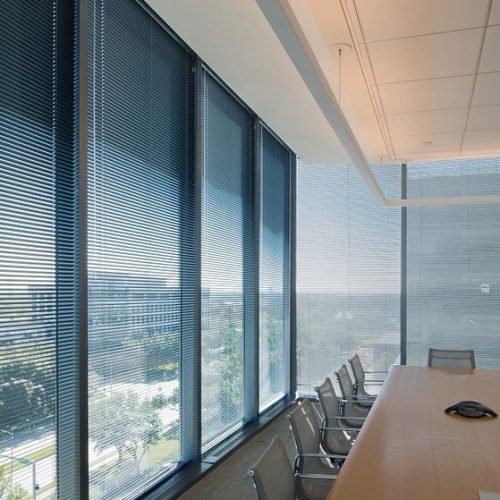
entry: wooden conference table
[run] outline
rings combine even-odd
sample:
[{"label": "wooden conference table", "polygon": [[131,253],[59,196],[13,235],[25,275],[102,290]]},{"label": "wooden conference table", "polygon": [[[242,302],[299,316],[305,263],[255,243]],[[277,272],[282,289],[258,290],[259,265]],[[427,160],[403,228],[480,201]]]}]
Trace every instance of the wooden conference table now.
[{"label": "wooden conference table", "polygon": [[468,419],[454,414],[448,415],[443,412],[445,408],[460,400],[474,400],[482,402],[500,414],[500,370],[465,370],[394,366],[391,371],[329,495],[328,500],[477,500],[479,490],[500,492],[500,418],[483,417],[478,419]]}]

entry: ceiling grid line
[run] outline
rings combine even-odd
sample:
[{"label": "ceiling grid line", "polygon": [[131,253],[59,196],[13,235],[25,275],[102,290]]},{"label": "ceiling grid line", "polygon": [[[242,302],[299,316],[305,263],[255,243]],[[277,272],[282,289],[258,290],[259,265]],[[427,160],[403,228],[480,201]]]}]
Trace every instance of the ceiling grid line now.
[{"label": "ceiling grid line", "polygon": [[[354,33],[351,24],[348,20],[348,14],[342,0],[339,1],[351,40],[353,48],[356,54],[356,55],[366,87],[367,87],[369,96],[384,144],[388,158],[395,158],[395,153],[393,145],[389,138],[390,134],[388,134],[388,125],[383,123],[377,108],[377,104],[374,95],[370,88],[369,79],[366,74],[366,71],[364,67],[357,43],[357,38]],[[383,128],[385,124],[386,129]]]},{"label": "ceiling grid line", "polygon": [[478,57],[476,62],[475,73],[473,77],[472,88],[469,100],[468,110],[466,114],[465,126],[461,138],[459,148],[459,155],[462,155],[463,146],[468,126],[470,114],[471,109],[475,91],[481,60],[483,52],[486,35],[488,28],[488,24],[492,8],[493,0],[489,0],[485,17],[483,33],[482,34]]},{"label": "ceiling grid line", "polygon": [[[352,165],[356,167],[376,199],[382,206],[390,208],[398,208],[406,206],[448,206],[452,205],[500,203],[500,195],[454,196],[430,198],[408,199],[387,198],[385,197],[370,165],[337,101],[331,85],[329,89],[325,86],[327,82],[324,71],[309,42],[291,5],[289,0],[256,0],[258,4],[303,80],[352,160]],[[461,44],[468,43],[469,59],[476,50],[479,39],[479,35],[476,40],[472,39],[466,40]],[[455,51],[454,56],[456,65],[463,60],[462,53],[458,54],[456,46],[448,40],[448,48]],[[422,150],[419,155],[421,160],[427,156]],[[401,47],[397,47],[400,52],[399,57],[401,57]],[[408,57],[402,48],[404,57]],[[472,42],[474,51],[470,49]],[[445,57],[440,53],[441,60]],[[473,62],[477,61],[475,56]]]},{"label": "ceiling grid line", "polygon": [[[419,38],[426,37],[430,35],[438,35],[445,34],[462,32],[480,29],[484,28],[487,25],[479,25],[466,28],[453,29],[419,34],[394,37],[383,39],[368,40],[368,41],[363,40],[358,43],[370,44],[374,44],[386,42],[396,41],[415,38]],[[493,24],[486,27],[493,27],[500,26],[499,24]]]}]

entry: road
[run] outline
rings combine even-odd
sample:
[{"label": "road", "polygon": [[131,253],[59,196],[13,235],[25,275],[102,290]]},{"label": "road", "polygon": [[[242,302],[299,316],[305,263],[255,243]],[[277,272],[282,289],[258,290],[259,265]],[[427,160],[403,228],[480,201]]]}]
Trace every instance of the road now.
[{"label": "road", "polygon": [[[10,477],[11,466],[18,467],[19,459],[31,456],[35,453],[55,445],[56,437],[53,427],[47,426],[41,429],[14,434],[13,438],[6,435],[0,442],[0,466],[4,466],[6,474]],[[99,389],[108,392],[135,392],[140,399],[149,398],[162,392],[168,399],[178,385],[177,380],[161,382],[151,384],[117,384],[105,386]],[[42,493],[37,494],[37,500],[43,500],[52,498],[55,486],[56,470],[56,459],[55,454],[36,461],[36,480]],[[107,462],[116,461],[118,455],[114,447],[103,450],[99,452],[95,450],[94,442],[89,441],[89,461],[91,470],[99,468]],[[14,484],[19,484],[30,493],[32,492],[33,478],[33,468],[30,464],[12,471],[12,479]],[[159,413],[163,426],[166,427],[178,418],[178,411],[167,408],[163,408]],[[12,455],[17,460],[11,460]]]}]

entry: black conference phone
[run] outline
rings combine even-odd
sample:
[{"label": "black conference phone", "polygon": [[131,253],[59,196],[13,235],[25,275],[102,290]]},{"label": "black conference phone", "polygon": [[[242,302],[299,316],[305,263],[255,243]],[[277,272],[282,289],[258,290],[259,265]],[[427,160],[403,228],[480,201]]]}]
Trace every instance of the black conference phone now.
[{"label": "black conference phone", "polygon": [[489,416],[494,418],[498,416],[496,412],[485,405],[479,402],[473,401],[461,401],[457,403],[452,405],[445,409],[445,413],[449,414],[450,413],[455,412],[462,416],[470,418],[478,418],[484,416]]}]

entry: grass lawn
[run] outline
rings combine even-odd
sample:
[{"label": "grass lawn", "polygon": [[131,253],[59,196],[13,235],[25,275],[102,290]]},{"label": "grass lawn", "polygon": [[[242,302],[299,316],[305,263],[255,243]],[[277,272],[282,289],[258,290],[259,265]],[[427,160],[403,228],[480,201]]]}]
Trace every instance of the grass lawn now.
[{"label": "grass lawn", "polygon": [[[24,458],[31,461],[35,462],[39,461],[56,454],[56,449],[55,444],[53,444],[29,454],[19,458]],[[24,464],[15,460],[14,460],[12,468],[13,471],[16,471],[25,467],[31,467],[31,465]],[[6,469],[10,471],[10,465],[5,465]]]},{"label": "grass lawn", "polygon": [[149,466],[156,464],[160,464],[168,462],[173,460],[178,455],[179,449],[179,442],[176,440],[163,440],[149,447],[147,454],[147,461]]}]

